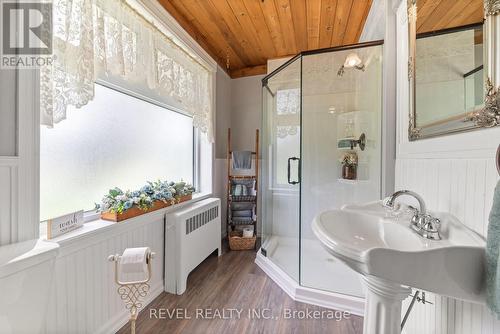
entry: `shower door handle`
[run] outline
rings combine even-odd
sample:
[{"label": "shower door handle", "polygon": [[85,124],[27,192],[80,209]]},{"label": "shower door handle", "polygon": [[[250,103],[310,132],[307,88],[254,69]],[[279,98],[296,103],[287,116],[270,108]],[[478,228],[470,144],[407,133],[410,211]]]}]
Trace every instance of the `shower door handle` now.
[{"label": "shower door handle", "polygon": [[[290,157],[289,159],[288,157],[287,172],[287,179],[289,184],[294,185],[300,183],[300,158],[296,157]],[[291,181],[291,163],[292,159],[294,161],[298,161],[298,174],[297,181]]]}]

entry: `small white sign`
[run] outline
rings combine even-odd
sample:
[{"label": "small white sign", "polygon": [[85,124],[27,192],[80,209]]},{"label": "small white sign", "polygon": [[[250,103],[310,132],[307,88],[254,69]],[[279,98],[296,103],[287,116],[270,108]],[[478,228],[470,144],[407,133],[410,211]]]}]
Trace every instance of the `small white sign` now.
[{"label": "small white sign", "polygon": [[55,218],[51,219],[47,221],[47,239],[51,239],[69,232],[81,227],[82,227],[83,223],[83,215],[85,211],[81,210],[76,212]]}]

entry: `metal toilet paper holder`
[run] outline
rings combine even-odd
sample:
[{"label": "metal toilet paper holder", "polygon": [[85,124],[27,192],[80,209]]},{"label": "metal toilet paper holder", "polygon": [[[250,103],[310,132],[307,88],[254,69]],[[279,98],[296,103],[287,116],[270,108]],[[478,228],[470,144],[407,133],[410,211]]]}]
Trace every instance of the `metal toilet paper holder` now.
[{"label": "metal toilet paper holder", "polygon": [[150,289],[150,285],[148,283],[150,280],[152,275],[151,260],[155,257],[155,252],[149,252],[146,256],[146,261],[148,270],[147,277],[143,280],[125,282],[120,280],[118,267],[121,256],[117,254],[108,256],[108,261],[114,262],[115,276],[115,281],[118,286],[117,291],[120,297],[124,302],[126,307],[130,312],[131,333],[135,334],[135,327],[139,309],[143,307],[142,303],[142,299],[146,296]]}]

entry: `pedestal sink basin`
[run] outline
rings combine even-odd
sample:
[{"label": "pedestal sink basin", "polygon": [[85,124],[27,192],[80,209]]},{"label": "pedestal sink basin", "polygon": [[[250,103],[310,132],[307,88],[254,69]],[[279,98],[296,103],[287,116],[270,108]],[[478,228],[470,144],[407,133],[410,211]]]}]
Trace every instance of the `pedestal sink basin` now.
[{"label": "pedestal sink basin", "polygon": [[[484,300],[484,285],[485,239],[467,227],[451,214],[443,213],[431,213],[441,221],[441,240],[429,240],[415,233],[410,227],[410,221],[414,212],[407,206],[402,204],[393,209],[385,207],[381,201],[360,205],[348,205],[339,210],[333,210],[320,213],[314,220],[312,226],[314,233],[328,251],[364,276],[368,289],[365,317],[365,333],[400,333],[400,325],[401,301],[409,295],[412,287],[459,299],[480,303]],[[388,313],[393,314],[388,318]]]}]

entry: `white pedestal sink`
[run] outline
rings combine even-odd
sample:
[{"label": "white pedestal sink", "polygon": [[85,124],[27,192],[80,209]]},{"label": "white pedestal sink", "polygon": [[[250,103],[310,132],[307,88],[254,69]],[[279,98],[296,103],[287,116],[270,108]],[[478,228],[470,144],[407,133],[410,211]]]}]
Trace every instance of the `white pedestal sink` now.
[{"label": "white pedestal sink", "polygon": [[395,210],[387,208],[381,202],[345,206],[340,210],[332,210],[321,213],[314,219],[312,227],[315,234],[326,249],[353,269],[363,275],[368,288],[364,322],[364,334],[393,334],[400,333],[401,311],[401,303],[410,293],[412,287],[463,300],[479,303],[484,301],[484,283],[485,239],[465,226],[452,215],[444,213],[432,213],[441,220],[441,240],[431,240],[421,237],[410,228],[410,220],[413,214],[404,204]]}]

